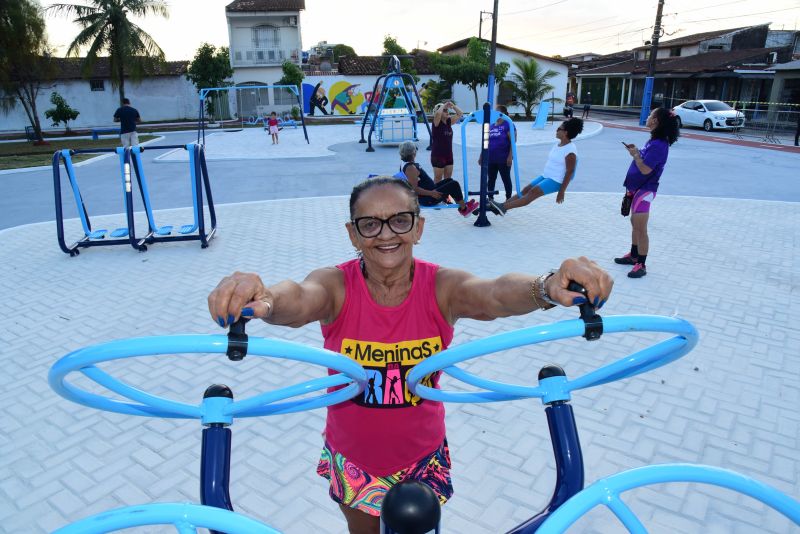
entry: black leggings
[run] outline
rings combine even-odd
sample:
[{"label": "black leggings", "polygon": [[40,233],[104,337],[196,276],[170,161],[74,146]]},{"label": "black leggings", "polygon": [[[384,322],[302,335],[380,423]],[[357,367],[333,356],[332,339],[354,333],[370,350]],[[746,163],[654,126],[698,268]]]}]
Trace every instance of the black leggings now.
[{"label": "black leggings", "polygon": [[510,172],[511,168],[503,163],[499,164],[489,163],[488,170],[488,184],[489,198],[493,197],[492,191],[496,190],[495,189],[498,171],[500,175],[504,185],[507,199],[511,198],[513,190],[511,181]]},{"label": "black leggings", "polygon": [[443,202],[448,195],[452,197],[457,203],[463,201],[464,197],[460,184],[451,178],[446,178],[436,184],[433,190],[442,193],[443,198],[439,200],[432,197],[424,196],[419,197],[420,204],[426,206],[431,206]]}]

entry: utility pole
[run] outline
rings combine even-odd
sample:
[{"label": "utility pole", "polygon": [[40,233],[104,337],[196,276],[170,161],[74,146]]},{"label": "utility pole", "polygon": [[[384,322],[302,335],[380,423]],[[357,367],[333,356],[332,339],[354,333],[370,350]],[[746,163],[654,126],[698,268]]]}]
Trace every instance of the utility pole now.
[{"label": "utility pole", "polygon": [[485,227],[491,224],[486,216],[487,199],[488,191],[488,154],[489,136],[491,111],[494,104],[495,69],[496,57],[496,50],[498,7],[499,0],[494,0],[492,19],[492,36],[490,48],[490,54],[487,102],[484,103],[483,108],[481,155],[480,195],[479,214],[474,226]]},{"label": "utility pole", "polygon": [[[492,12],[484,11],[480,11],[479,30],[479,39],[482,39],[482,25],[483,21],[487,18],[491,18],[493,17],[493,13]],[[488,17],[483,16],[488,14]]]},{"label": "utility pole", "polygon": [[656,59],[658,48],[658,44],[661,32],[661,21],[663,8],[665,0],[659,0],[651,44],[647,78],[645,80],[645,85],[640,116],[640,126],[644,126],[651,109],[656,63]]}]

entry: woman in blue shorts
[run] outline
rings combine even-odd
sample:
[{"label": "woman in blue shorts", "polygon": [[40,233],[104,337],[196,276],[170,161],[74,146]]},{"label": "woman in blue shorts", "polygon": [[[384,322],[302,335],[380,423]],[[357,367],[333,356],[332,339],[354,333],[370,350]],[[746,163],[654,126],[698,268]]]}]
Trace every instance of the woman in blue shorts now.
[{"label": "woman in blue shorts", "polygon": [[651,133],[650,139],[640,151],[634,144],[626,144],[626,148],[633,158],[628,170],[624,183],[628,195],[632,197],[630,219],[632,227],[632,241],[630,253],[614,259],[617,264],[634,265],[628,276],[632,278],[641,278],[647,274],[645,264],[649,249],[649,237],[647,229],[651,204],[655,197],[659,186],[659,179],[662,174],[668,158],[669,148],[679,137],[679,127],[675,115],[667,108],[656,108],[649,115],[646,124]]},{"label": "woman in blue shorts", "polygon": [[550,152],[542,174],[528,185],[524,187],[520,196],[512,198],[501,204],[496,203],[489,198],[489,208],[498,215],[504,215],[508,210],[521,207],[529,204],[542,196],[557,192],[556,203],[561,204],[564,200],[566,190],[573,176],[577,162],[577,147],[573,141],[583,130],[583,120],[576,118],[571,118],[560,125],[555,132],[558,143],[554,145]]}]

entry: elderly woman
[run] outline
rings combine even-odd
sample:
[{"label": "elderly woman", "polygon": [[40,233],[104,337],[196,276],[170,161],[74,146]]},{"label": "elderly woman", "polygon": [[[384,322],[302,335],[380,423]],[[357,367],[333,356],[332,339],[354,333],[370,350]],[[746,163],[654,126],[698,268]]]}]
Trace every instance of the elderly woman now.
[{"label": "elderly woman", "polygon": [[[589,298],[599,307],[608,298],[613,282],[609,275],[586,257],[564,260],[559,269],[543,275],[507,274],[494,279],[482,279],[461,270],[442,267],[413,257],[413,248],[423,234],[425,220],[420,215],[418,198],[406,181],[380,176],[357,185],[350,196],[350,221],[344,225],[359,257],[335,266],[314,270],[300,283],[288,280],[267,286],[257,274],[236,273],[223,279],[207,298],[211,316],[223,327],[243,315],[261,318],[271,324],[298,327],[314,321],[320,322],[325,347],[357,360],[367,370],[370,386],[362,394],[346,402],[328,408],[324,446],[317,473],[330,480],[330,495],[343,511],[351,534],[378,534],[382,498],[391,486],[403,480],[417,480],[430,486],[444,503],[452,494],[449,453],[445,433],[443,404],[413,397],[404,383],[407,373],[421,358],[403,357],[398,361],[386,361],[385,351],[407,348],[399,354],[428,356],[446,348],[453,339],[454,325],[459,318],[486,320],[521,314],[558,305],[569,306],[585,302],[583,295],[565,289],[571,279],[586,287]],[[428,382],[437,386],[438,375]]]},{"label": "elderly woman", "polygon": [[434,172],[434,179],[437,183],[443,179],[452,178],[454,161],[452,145],[453,135],[452,124],[457,124],[461,119],[464,113],[452,102],[443,102],[434,106],[431,133],[431,162]]},{"label": "elderly woman", "polygon": [[412,188],[417,193],[421,206],[432,206],[444,202],[450,195],[459,205],[458,212],[466,218],[472,211],[478,207],[478,203],[472,199],[465,203],[461,186],[451,178],[446,178],[436,183],[419,164],[415,162],[417,147],[412,141],[404,141],[399,148],[399,152],[402,163],[401,169]]}]

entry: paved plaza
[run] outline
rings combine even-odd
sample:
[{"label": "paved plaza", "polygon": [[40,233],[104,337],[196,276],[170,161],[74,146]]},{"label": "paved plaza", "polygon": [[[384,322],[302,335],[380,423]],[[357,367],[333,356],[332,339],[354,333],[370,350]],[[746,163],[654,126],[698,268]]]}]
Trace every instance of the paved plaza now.
[{"label": "paved plaza", "polygon": [[[800,191],[797,152],[716,143],[687,136],[674,145],[650,223],[651,247],[646,278],[632,281],[612,259],[629,248],[629,221],[619,215],[621,184],[628,161],[619,139],[643,145],[647,135],[628,124],[605,125],[581,142],[578,176],[562,206],[547,197],[479,229],[452,210],[425,210],[426,228],[416,253],[420,258],[491,277],[512,271],[541,273],[568,257],[586,254],[612,273],[616,283],[603,315],[676,314],[695,324],[701,339],[694,351],[667,366],[627,380],[575,393],[572,401],[583,448],[587,483],[629,468],[671,462],[699,463],[728,468],[752,477],[800,500],[800,298]],[[217,209],[219,233],[206,250],[194,242],[154,244],[143,254],[124,246],[91,248],[72,258],[58,250],[52,213],[52,178],[44,171],[0,175],[0,290],[4,296],[0,329],[0,399],[5,407],[0,418],[0,523],[5,532],[45,532],[95,513],[132,504],[199,501],[200,423],[193,420],[162,420],[107,413],[73,404],[53,393],[47,382],[48,369],[58,358],[77,348],[121,338],[184,333],[224,333],[208,316],[205,297],[220,278],[235,270],[260,272],[267,282],[301,278],[310,270],[354,257],[343,225],[348,217],[346,192],[368,172],[392,172],[398,164],[395,147],[365,155],[362,144],[333,137],[329,156],[209,162]],[[443,533],[501,533],[538,512],[550,498],[556,476],[546,420],[540,400],[446,406],[455,495],[443,509]],[[298,414],[237,420],[233,427],[231,497],[236,510],[287,533],[346,532],[344,521],[315,470],[321,447],[324,409]],[[320,368],[259,358],[230,363],[223,355],[174,355],[126,360],[103,365],[104,370],[156,395],[198,404],[209,383],[226,383],[239,399],[321,375]],[[653,533],[783,533],[799,531],[786,518],[746,497],[707,486],[669,484],[631,492],[625,500]],[[557,362],[573,378],[665,337],[647,334],[613,334],[591,344],[579,338],[508,351],[471,362],[464,367],[486,378],[533,385],[540,366]],[[180,162],[155,162],[164,152],[146,151],[145,164],[162,199],[157,205],[160,224],[183,224],[191,219]],[[81,167],[97,227],[116,227],[122,221],[113,158]],[[576,318],[576,309],[559,309],[489,322],[465,320],[456,324],[455,344],[530,325]],[[249,334],[322,346],[318,324],[291,330],[260,323],[250,325]],[[546,131],[520,150],[524,178],[540,172],[550,143]],[[606,534],[625,531],[609,512],[596,510],[579,522],[574,532]],[[188,142],[193,133],[167,135],[167,143]],[[77,219],[67,221],[67,236],[81,233]],[[458,388],[457,382],[445,377],[443,388]],[[426,153],[419,160],[429,170]]]}]

